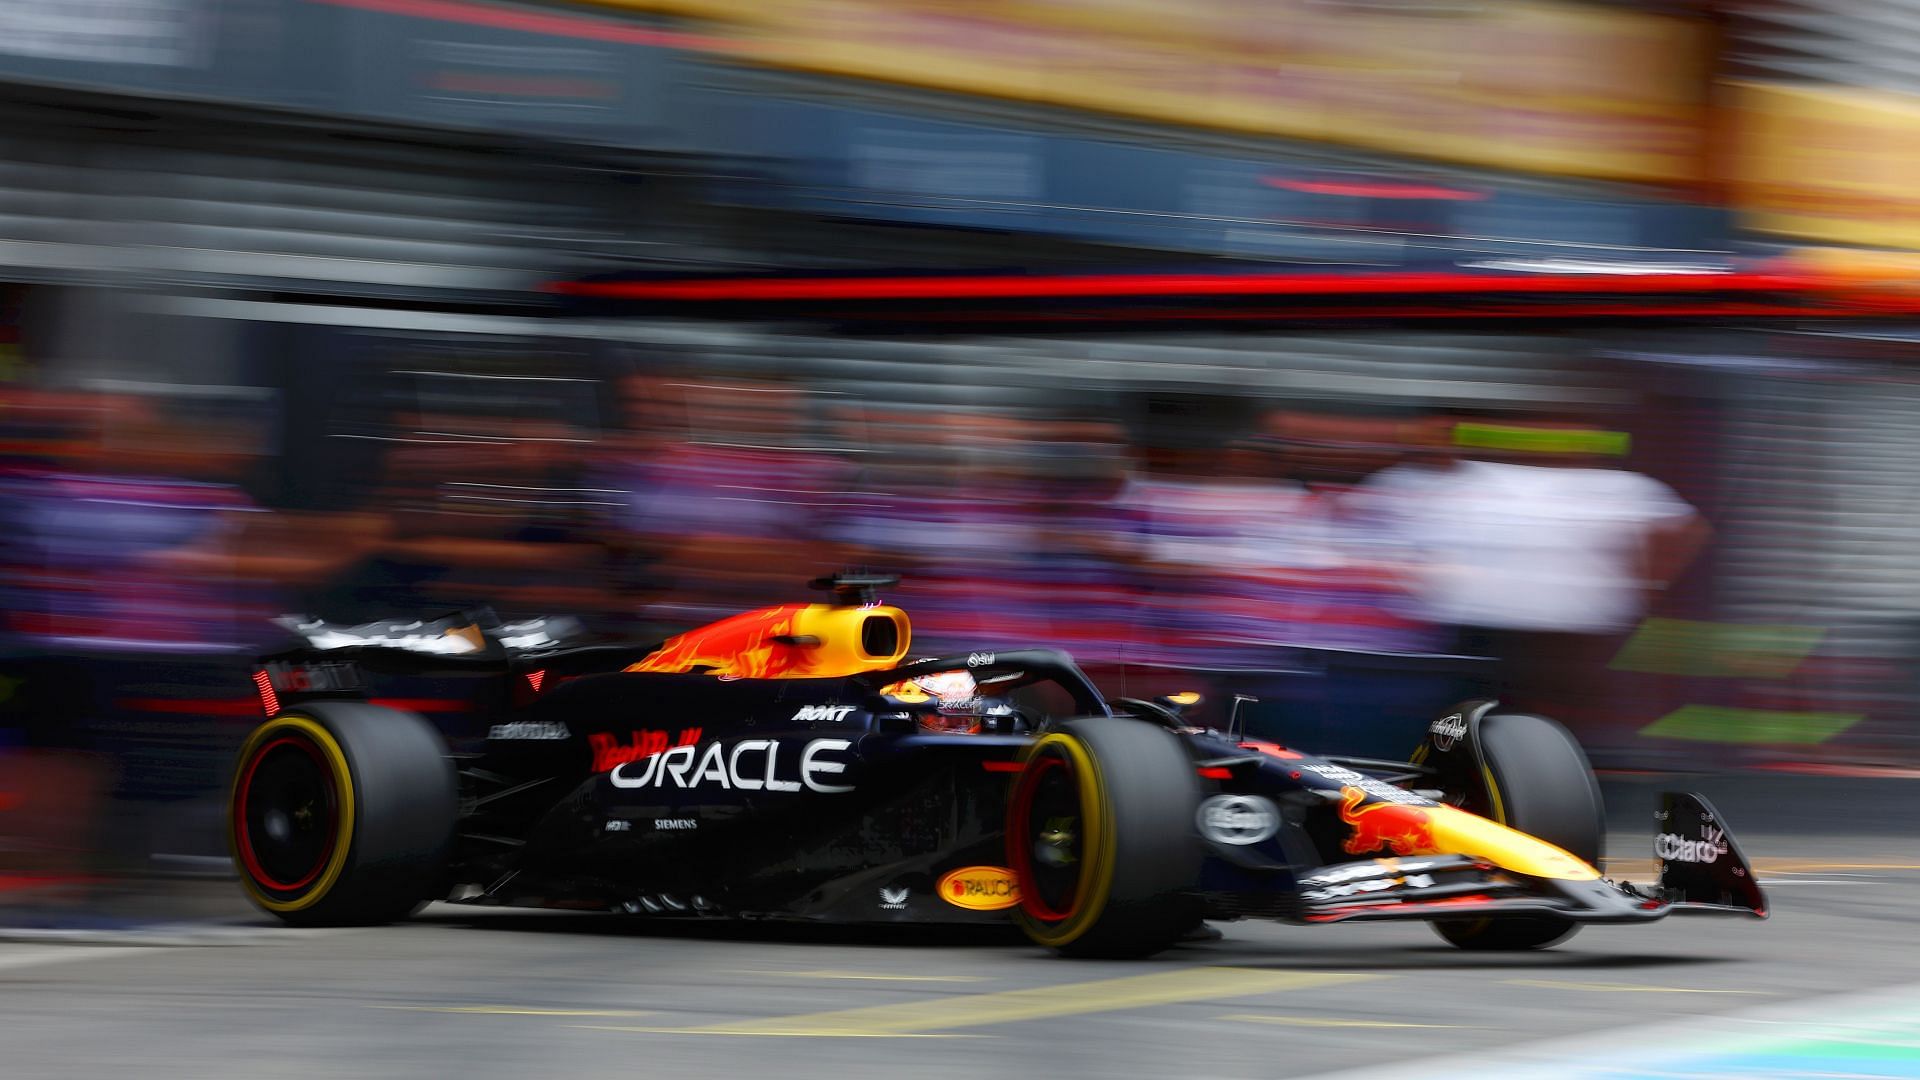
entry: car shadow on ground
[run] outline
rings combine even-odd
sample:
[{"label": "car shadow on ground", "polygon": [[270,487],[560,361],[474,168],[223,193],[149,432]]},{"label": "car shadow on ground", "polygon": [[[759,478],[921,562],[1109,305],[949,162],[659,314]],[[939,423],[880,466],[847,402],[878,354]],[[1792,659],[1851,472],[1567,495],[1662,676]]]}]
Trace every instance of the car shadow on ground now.
[{"label": "car shadow on ground", "polygon": [[1329,948],[1323,945],[1310,952],[1279,948],[1263,943],[1244,943],[1237,948],[1231,940],[1188,949],[1187,956],[1215,955],[1235,967],[1257,969],[1350,971],[1389,970],[1401,973],[1412,971],[1626,971],[1648,969],[1690,968],[1741,962],[1745,957],[1718,955],[1632,953],[1585,950],[1571,943],[1539,950],[1511,952],[1470,952],[1446,946],[1369,946],[1357,948]]},{"label": "car shadow on ground", "polygon": [[414,918],[413,923],[483,931],[765,943],[770,942],[848,946],[901,947],[969,947],[1023,945],[1027,940],[1013,924],[952,925],[898,924],[843,924],[764,920],[651,918],[600,912],[558,912],[527,909],[502,911],[439,907]]},{"label": "car shadow on ground", "polygon": [[[842,947],[895,948],[1018,948],[1040,953],[1014,925],[837,924],[713,919],[653,919],[616,914],[522,910],[472,910],[438,907],[414,920],[418,924],[479,931],[722,942],[804,944]],[[1301,928],[1301,939],[1283,944],[1234,935],[1234,924],[1225,924],[1223,939],[1180,943],[1161,955],[1163,959],[1259,969],[1351,971],[1388,970],[1602,971],[1684,967],[1739,962],[1739,956],[1600,951],[1575,941],[1545,950],[1509,953],[1474,953],[1439,944],[1356,946],[1312,940],[1311,928]]]}]

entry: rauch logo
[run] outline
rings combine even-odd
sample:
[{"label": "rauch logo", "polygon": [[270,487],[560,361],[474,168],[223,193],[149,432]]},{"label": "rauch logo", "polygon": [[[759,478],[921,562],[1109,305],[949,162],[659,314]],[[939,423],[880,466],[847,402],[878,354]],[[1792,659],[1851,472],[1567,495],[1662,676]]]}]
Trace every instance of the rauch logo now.
[{"label": "rauch logo", "polygon": [[937,885],[940,898],[955,906],[973,910],[996,910],[1011,907],[1019,903],[1019,891],[1017,882],[1012,872],[1005,868],[989,866],[971,866],[952,871],[942,877]]}]

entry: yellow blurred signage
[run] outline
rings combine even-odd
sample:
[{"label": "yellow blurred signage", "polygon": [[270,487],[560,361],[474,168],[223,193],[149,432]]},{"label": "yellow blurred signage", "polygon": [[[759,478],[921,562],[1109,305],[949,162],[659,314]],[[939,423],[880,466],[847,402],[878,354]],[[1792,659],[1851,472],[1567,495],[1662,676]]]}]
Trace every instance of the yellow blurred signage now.
[{"label": "yellow blurred signage", "polygon": [[804,0],[602,0],[614,5],[711,19],[718,46],[752,62],[1117,113],[1176,123],[1350,144],[1509,169],[1669,183],[1697,181],[1709,38],[1700,22],[1555,0],[1348,6],[1325,0]]},{"label": "yellow blurred signage", "polygon": [[[1920,249],[1920,188],[1913,179],[1920,164],[1920,97],[1848,88],[1745,84],[1736,88],[1733,126],[1738,137],[1729,166],[1734,202],[1755,230],[1830,242]],[[1912,274],[1914,267],[1870,267],[1857,263],[1849,269]]]}]

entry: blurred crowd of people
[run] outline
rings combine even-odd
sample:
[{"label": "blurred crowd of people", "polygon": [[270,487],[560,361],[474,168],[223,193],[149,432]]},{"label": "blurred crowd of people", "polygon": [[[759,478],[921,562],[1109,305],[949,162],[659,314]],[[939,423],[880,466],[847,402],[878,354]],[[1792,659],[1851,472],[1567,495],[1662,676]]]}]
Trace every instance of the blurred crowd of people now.
[{"label": "blurred crowd of people", "polygon": [[771,384],[705,384],[635,377],[622,387],[638,437],[609,458],[594,486],[621,505],[616,532],[640,571],[638,607],[676,625],[788,595],[804,568],[851,564],[899,571],[920,644],[934,650],[1039,642],[1067,647],[1089,665],[1219,670],[1284,669],[1299,650],[1409,655],[1542,647],[1548,639],[1604,644],[1635,627],[1656,593],[1686,565],[1705,535],[1698,514],[1666,485],[1625,467],[1626,437],[1566,416],[1353,415],[1286,407],[1248,414],[1228,403],[1181,399],[1136,423],[1089,416],[1013,416],[809,406],[803,390]]},{"label": "blurred crowd of people", "polygon": [[1625,440],[1573,418],[1359,414],[1160,397],[1132,418],[881,409],[783,381],[658,372],[616,380],[617,421],[604,430],[510,411],[393,411],[368,454],[338,456],[366,473],[338,478],[358,496],[322,510],[275,505],[271,425],[190,398],[12,391],[5,402],[4,629],[14,650],[243,653],[272,639],[269,617],[292,611],[351,621],[487,605],[504,617],[568,611],[635,635],[670,632],[733,611],[797,598],[806,578],[845,565],[899,572],[920,652],[1044,643],[1069,649],[1094,671],[1295,671],[1303,652],[1385,656],[1468,654],[1512,658],[1508,689],[1539,689],[1563,715],[1603,699],[1598,673],[1660,588],[1683,568],[1704,535],[1698,515],[1667,486],[1624,467]]}]

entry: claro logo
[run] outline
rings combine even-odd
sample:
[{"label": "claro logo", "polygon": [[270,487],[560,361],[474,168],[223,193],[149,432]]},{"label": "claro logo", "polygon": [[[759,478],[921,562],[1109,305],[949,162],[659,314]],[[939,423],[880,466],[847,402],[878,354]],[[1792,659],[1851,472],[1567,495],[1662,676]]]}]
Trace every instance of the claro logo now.
[{"label": "claro logo", "polygon": [[1710,864],[1729,852],[1723,829],[1705,825],[1702,837],[1696,839],[1669,832],[1658,833],[1655,842],[1655,853],[1660,860],[1675,862]]},{"label": "claro logo", "polygon": [[989,866],[971,866],[952,871],[941,878],[938,884],[938,894],[949,904],[971,910],[996,910],[1011,907],[1019,903],[1019,889],[1012,871],[1005,868]]}]

